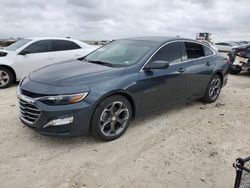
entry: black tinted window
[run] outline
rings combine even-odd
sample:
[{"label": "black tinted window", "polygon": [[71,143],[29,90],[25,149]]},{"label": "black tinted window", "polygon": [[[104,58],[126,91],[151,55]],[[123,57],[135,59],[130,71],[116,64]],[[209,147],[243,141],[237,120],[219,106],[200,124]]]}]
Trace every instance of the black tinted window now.
[{"label": "black tinted window", "polygon": [[227,46],[231,46],[227,43],[222,43],[224,42],[220,43],[215,43],[215,45],[220,45]]},{"label": "black tinted window", "polygon": [[63,40],[54,40],[53,43],[53,49],[54,51],[58,51],[71,50],[78,49],[81,47],[75,43],[71,41]]},{"label": "black tinted window", "polygon": [[205,57],[206,56],[213,55],[214,52],[208,47],[207,46],[203,46],[204,48]]},{"label": "black tinted window", "polygon": [[37,53],[50,52],[51,50],[51,41],[49,40],[41,40],[43,41],[39,41],[35,42],[26,48],[25,47],[25,51],[27,51],[29,53]]},{"label": "black tinted window", "polygon": [[181,57],[180,44],[176,42],[168,44],[159,50],[153,57],[150,62],[157,61],[166,61],[170,63],[170,64],[177,63],[181,61]]},{"label": "black tinted window", "polygon": [[248,48],[247,46],[247,50],[246,48],[247,52],[250,52],[250,46]]},{"label": "black tinted window", "polygon": [[185,44],[185,46],[187,57],[188,59],[192,59],[197,58],[205,56],[204,55],[203,45],[201,45],[196,43],[188,42],[183,43]]}]

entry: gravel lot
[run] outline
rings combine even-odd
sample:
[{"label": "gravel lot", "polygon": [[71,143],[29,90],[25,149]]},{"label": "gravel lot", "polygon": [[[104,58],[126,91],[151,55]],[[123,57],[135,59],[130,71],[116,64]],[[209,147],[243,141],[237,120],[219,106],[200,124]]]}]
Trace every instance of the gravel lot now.
[{"label": "gravel lot", "polygon": [[101,142],[91,138],[62,139],[43,136],[26,127],[19,122],[16,104],[16,86],[0,91],[0,123],[1,127],[0,134],[0,188],[23,187],[108,187],[179,187],[216,187],[223,188],[233,187],[235,173],[232,164],[237,157],[245,157],[250,155],[249,143],[250,121],[250,73],[242,73],[241,75],[235,76],[230,75],[228,84],[223,90],[218,100],[212,104],[206,105],[198,101],[188,104],[181,105],[171,109],[160,112],[150,117],[143,117],[134,121],[124,136],[117,140],[110,142]]}]

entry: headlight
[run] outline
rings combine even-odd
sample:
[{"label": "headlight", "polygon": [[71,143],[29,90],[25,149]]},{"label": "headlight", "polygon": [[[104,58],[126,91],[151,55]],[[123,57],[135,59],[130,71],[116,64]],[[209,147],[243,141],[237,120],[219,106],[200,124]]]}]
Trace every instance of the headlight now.
[{"label": "headlight", "polygon": [[51,96],[41,97],[39,100],[47,104],[52,105],[61,105],[74,104],[79,102],[83,100],[88,94],[88,92],[84,92],[84,93],[75,94],[67,95],[63,95]]}]

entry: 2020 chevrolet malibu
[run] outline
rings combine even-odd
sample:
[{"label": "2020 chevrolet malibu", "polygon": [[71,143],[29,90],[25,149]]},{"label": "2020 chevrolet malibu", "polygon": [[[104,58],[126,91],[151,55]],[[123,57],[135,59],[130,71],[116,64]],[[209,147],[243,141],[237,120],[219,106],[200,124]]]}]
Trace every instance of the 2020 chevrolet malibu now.
[{"label": "2020 chevrolet malibu", "polygon": [[80,41],[72,39],[64,38],[51,38],[38,37],[34,38],[30,38],[22,39],[5,48],[0,50],[0,89],[9,87],[14,81],[19,81],[25,76],[35,70],[45,66],[67,60],[76,59],[83,56],[88,54],[96,49],[96,48]]},{"label": "2020 chevrolet malibu", "polygon": [[150,113],[158,109],[167,107],[174,104],[198,99],[202,99],[208,103],[214,102],[218,97],[222,88],[227,82],[228,69],[229,65],[228,60],[220,56],[211,47],[199,42],[190,39],[166,37],[139,37],[135,38],[123,39],[114,41],[107,45],[100,48],[88,55],[75,61],[65,62],[45,67],[34,72],[21,81],[18,90],[18,94],[20,110],[20,118],[23,123],[33,128],[43,134],[58,136],[74,136],[87,135],[91,133],[96,137],[105,140],[112,140],[117,138],[124,134],[132,118],[145,113]]}]

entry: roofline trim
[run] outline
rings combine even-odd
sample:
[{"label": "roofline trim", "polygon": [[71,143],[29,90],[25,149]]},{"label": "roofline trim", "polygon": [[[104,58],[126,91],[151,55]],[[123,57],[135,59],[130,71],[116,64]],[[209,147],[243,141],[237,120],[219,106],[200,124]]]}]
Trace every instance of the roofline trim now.
[{"label": "roofline trim", "polygon": [[213,50],[210,46],[206,45],[205,44],[198,41],[193,40],[189,39],[179,39],[181,40],[177,40],[169,41],[160,46],[148,59],[144,64],[140,70],[139,72],[143,72],[145,71],[144,69],[147,64],[158,51],[162,48],[168,44],[176,42],[193,42],[201,45],[204,46],[208,47],[209,49],[213,51],[213,54],[211,55],[202,57],[189,60],[182,61],[179,63],[183,63],[191,61],[205,58],[213,56],[217,54],[214,49]]}]

